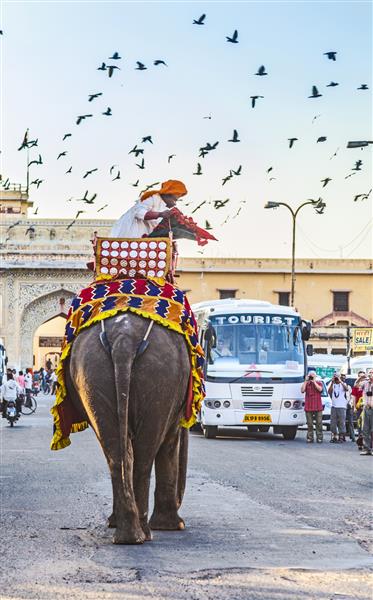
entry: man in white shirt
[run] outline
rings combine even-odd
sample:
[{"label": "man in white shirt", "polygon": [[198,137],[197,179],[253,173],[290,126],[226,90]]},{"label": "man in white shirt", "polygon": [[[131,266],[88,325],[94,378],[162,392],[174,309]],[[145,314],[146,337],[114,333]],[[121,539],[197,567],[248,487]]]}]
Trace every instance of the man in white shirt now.
[{"label": "man in white shirt", "polygon": [[25,382],[25,391],[26,395],[25,404],[27,407],[31,406],[31,396],[32,392],[33,384],[32,370],[29,368],[27,368],[24,380]]},{"label": "man in white shirt", "polygon": [[345,442],[346,426],[346,413],[348,398],[347,400],[348,385],[342,381],[339,374],[334,374],[334,375],[328,389],[328,393],[331,398],[332,405],[331,408],[331,433],[332,431],[331,443]]},{"label": "man in white shirt", "polygon": [[127,211],[121,217],[113,226],[110,235],[119,238],[140,238],[144,236],[149,236],[162,219],[170,216],[170,211],[179,199],[187,193],[187,189],[181,181],[174,180],[170,180],[163,183],[160,190],[150,190],[142,194],[139,200]]}]

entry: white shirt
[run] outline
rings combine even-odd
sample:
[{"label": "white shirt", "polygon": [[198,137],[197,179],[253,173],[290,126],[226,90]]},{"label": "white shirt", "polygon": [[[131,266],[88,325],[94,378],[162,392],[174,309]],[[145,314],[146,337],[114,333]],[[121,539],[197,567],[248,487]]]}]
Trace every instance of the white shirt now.
[{"label": "white shirt", "polygon": [[30,373],[26,373],[25,378],[25,389],[32,389],[32,375]]},{"label": "white shirt", "polygon": [[5,400],[9,402],[10,401],[15,401],[17,398],[17,392],[20,393],[21,389],[18,385],[14,379],[10,379],[4,383],[1,387],[1,397]]},{"label": "white shirt", "polygon": [[57,376],[55,372],[56,371],[53,371],[50,377],[50,381],[53,383],[57,381]]},{"label": "white shirt", "polygon": [[345,408],[347,407],[347,403],[346,392],[342,384],[340,382],[339,384],[333,383],[331,398],[332,403],[332,407],[337,408]]},{"label": "white shirt", "polygon": [[113,226],[110,233],[110,237],[129,238],[139,238],[144,236],[148,236],[162,219],[161,218],[153,220],[144,220],[145,214],[149,211],[163,212],[168,209],[168,207],[159,194],[155,194],[143,201],[137,200],[134,206],[124,213],[120,218]]}]

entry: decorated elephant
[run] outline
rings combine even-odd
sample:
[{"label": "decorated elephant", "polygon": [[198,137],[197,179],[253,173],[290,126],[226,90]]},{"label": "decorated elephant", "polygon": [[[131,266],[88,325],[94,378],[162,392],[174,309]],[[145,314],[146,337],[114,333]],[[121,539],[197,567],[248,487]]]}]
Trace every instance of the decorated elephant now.
[{"label": "decorated elephant", "polygon": [[[149,327],[150,320],[131,312],[123,312],[105,320],[105,345],[102,341],[102,321],[80,332],[73,344],[64,366],[64,379],[67,393],[81,420],[87,420],[94,430],[102,448],[110,470],[113,493],[113,511],[107,524],[115,529],[113,541],[118,544],[139,544],[151,539],[151,529],[172,530],[184,529],[184,522],[178,513],[185,487],[187,459],[188,430],[179,426],[185,412],[188,390],[190,386],[191,363],[187,344],[183,336],[155,322],[149,335],[147,349],[139,356],[138,349]],[[153,463],[155,467],[156,484],[153,515],[148,519],[149,486]]]}]

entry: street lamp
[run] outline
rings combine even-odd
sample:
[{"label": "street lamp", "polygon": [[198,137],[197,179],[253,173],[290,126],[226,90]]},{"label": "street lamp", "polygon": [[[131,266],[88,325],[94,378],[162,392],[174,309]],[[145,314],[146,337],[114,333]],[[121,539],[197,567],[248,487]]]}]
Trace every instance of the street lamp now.
[{"label": "street lamp", "polygon": [[290,305],[294,307],[295,285],[295,250],[296,228],[296,219],[299,212],[304,206],[312,204],[318,214],[323,214],[324,209],[326,205],[320,197],[318,200],[309,200],[303,203],[295,210],[290,206],[287,203],[279,202],[268,201],[264,208],[269,209],[275,209],[280,206],[284,206],[291,212],[293,225],[292,230],[292,251],[291,274],[291,294]]}]

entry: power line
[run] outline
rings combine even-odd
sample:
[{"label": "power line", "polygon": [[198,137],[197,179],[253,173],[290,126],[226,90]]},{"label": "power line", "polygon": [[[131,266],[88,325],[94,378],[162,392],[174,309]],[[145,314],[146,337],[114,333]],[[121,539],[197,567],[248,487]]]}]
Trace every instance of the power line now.
[{"label": "power line", "polygon": [[349,258],[360,246],[364,241],[367,236],[370,232],[371,231],[367,230],[364,235],[359,242],[352,250],[347,256],[346,258]]},{"label": "power line", "polygon": [[327,249],[319,246],[311,239],[308,236],[298,223],[297,227],[305,239],[313,246],[319,250],[323,252],[332,253],[337,253],[344,249],[349,247],[352,244],[362,235],[364,235],[364,240],[366,235],[372,227],[373,221],[373,217],[354,238],[346,244],[340,246],[336,249]]}]

